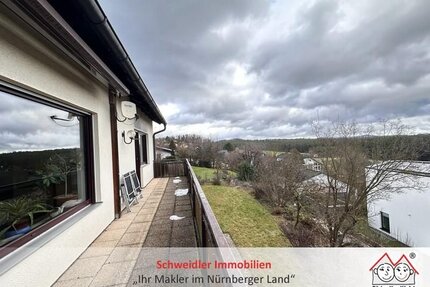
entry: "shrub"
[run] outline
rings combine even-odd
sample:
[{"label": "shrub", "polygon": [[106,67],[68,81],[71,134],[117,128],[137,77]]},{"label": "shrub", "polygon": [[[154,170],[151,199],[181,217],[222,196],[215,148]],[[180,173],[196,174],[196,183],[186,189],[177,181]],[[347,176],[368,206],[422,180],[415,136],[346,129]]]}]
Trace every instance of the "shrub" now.
[{"label": "shrub", "polygon": [[281,228],[284,233],[288,238],[294,247],[311,247],[326,246],[327,242],[325,242],[325,238],[319,229],[316,223],[311,219],[304,219],[294,228],[294,222],[286,222],[281,224]]},{"label": "shrub", "polygon": [[240,164],[238,168],[238,179],[242,181],[249,181],[253,180],[255,172],[254,168],[249,162],[245,161]]},{"label": "shrub", "polygon": [[291,205],[287,205],[287,207],[285,209],[284,218],[291,221],[295,220],[296,211],[295,207]]},{"label": "shrub", "polygon": [[281,225],[281,228],[292,244],[296,247],[312,247],[316,245],[315,235],[312,229],[306,227],[300,224],[295,228],[293,224],[286,223]]},{"label": "shrub", "polygon": [[268,199],[267,198],[267,196],[264,190],[262,189],[257,185],[255,186],[254,187],[254,193],[253,191],[254,197],[258,200]]},{"label": "shrub", "polygon": [[273,215],[280,215],[284,213],[285,211],[285,209],[281,207],[274,207],[271,213]]},{"label": "shrub", "polygon": [[198,162],[198,166],[202,167],[211,168],[212,168],[212,161],[206,160],[199,160]]},{"label": "shrub", "polygon": [[223,169],[222,171],[221,169],[221,175],[223,180],[229,181],[231,178],[230,179],[230,175],[228,171],[228,170]]},{"label": "shrub", "polygon": [[221,179],[218,177],[214,177],[212,180],[212,184],[215,185],[221,185]]}]

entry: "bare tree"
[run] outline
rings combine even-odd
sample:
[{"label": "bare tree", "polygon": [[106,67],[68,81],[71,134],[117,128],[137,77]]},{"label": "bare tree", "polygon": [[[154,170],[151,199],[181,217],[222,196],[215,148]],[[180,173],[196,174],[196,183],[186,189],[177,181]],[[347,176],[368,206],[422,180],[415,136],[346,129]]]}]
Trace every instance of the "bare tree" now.
[{"label": "bare tree", "polygon": [[256,188],[264,193],[265,195],[275,207],[281,208],[285,208],[288,204],[292,204],[295,208],[295,226],[297,226],[300,220],[302,208],[310,190],[309,185],[304,182],[305,176],[305,171],[302,163],[302,159],[295,154],[291,154],[290,156],[285,157],[281,160],[273,156],[267,156],[260,158],[256,165],[257,174],[255,184]]},{"label": "bare tree", "polygon": [[224,160],[227,165],[229,169],[237,171],[240,164],[243,160],[243,156],[239,151],[235,150],[227,154]]},{"label": "bare tree", "polygon": [[350,123],[336,122],[329,128],[323,129],[318,123],[314,127],[315,134],[319,142],[318,152],[323,169],[325,179],[317,184],[324,187],[314,198],[314,212],[327,230],[327,236],[330,246],[343,246],[346,236],[350,234],[357,222],[358,217],[362,214],[367,202],[383,198],[389,198],[392,193],[401,192],[404,187],[414,187],[419,188],[419,184],[410,175],[411,166],[416,158],[419,147],[408,134],[408,128],[398,121],[383,121],[379,125],[361,126],[354,122]]}]

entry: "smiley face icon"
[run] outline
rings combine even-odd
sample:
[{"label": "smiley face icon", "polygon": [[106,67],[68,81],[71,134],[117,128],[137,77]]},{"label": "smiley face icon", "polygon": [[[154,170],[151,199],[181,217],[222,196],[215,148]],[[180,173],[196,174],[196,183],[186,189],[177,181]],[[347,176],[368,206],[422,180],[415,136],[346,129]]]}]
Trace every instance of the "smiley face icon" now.
[{"label": "smiley face icon", "polygon": [[392,265],[388,263],[382,263],[384,264],[380,264],[376,269],[375,267],[374,272],[379,278],[382,282],[390,282],[394,277],[394,269]]},{"label": "smiley face icon", "polygon": [[409,278],[414,272],[408,265],[404,263],[400,263],[395,267],[394,272],[395,278],[400,282],[404,282],[408,280]]}]

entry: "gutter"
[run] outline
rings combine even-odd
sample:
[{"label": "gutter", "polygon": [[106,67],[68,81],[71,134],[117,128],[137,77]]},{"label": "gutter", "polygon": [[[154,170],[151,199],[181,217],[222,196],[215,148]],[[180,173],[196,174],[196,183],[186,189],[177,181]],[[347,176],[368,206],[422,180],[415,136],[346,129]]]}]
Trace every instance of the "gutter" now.
[{"label": "gutter", "polygon": [[167,127],[167,124],[165,123],[163,123],[164,127],[163,129],[154,133],[153,134],[153,157],[155,162],[156,158],[156,149],[155,140],[155,136],[160,133],[165,131]]},{"label": "gutter", "polygon": [[100,6],[96,0],[77,0],[77,1],[83,9],[89,20],[97,31],[102,37],[111,50],[115,57],[117,63],[130,79],[133,87],[137,94],[141,96],[144,103],[148,105],[153,113],[154,113],[155,119],[154,119],[157,123],[166,125],[166,121],[160,111],[158,107],[131,60],[127,53]]}]

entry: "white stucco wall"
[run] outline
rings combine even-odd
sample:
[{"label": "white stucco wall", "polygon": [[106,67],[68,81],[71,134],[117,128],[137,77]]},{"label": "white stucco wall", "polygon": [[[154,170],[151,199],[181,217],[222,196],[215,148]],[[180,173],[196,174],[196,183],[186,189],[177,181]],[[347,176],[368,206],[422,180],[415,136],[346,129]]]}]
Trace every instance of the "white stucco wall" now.
[{"label": "white stucco wall", "polygon": [[[419,176],[413,178],[419,182],[415,185],[420,188],[402,188],[402,193],[392,193],[389,199],[384,199],[368,202],[368,221],[370,226],[408,245],[416,247],[430,247],[430,233],[428,230],[428,221],[430,217],[430,177]],[[390,228],[390,233],[381,230],[382,225],[381,220],[381,212],[389,214]]]},{"label": "white stucco wall", "polygon": [[147,135],[147,144],[148,160],[148,164],[142,165],[141,168],[141,183],[142,187],[146,186],[154,177],[154,170],[153,166],[154,156],[153,130],[153,125],[152,121],[146,115],[139,111],[139,119],[136,124],[136,128]]},{"label": "white stucco wall", "polygon": [[108,94],[108,89],[79,66],[70,61],[66,61],[64,56],[42,38],[37,35],[25,25],[3,11],[0,11],[0,79],[4,81],[59,101],[92,113],[94,124],[94,147],[96,176],[95,180],[96,200],[100,203],[86,216],[55,238],[39,248],[0,277],[0,286],[50,286],[103,230],[114,218],[111,139]]},{"label": "white stucco wall", "polygon": [[[119,152],[119,164],[120,174],[122,175],[132,170],[136,170],[135,155],[135,143],[126,144],[122,136],[123,131],[133,130],[142,132],[147,135],[147,148],[148,164],[143,165],[140,167],[141,179],[140,177],[141,186],[144,187],[154,178],[153,165],[153,131],[152,120],[147,117],[144,113],[137,108],[137,112],[139,116],[138,120],[129,120],[122,122],[117,121],[117,126],[118,134],[117,134],[119,146],[118,148]],[[123,118],[120,109],[120,102],[129,99],[124,97],[117,100],[117,108],[118,118],[122,120]]]},{"label": "white stucco wall", "polygon": [[[122,132],[130,130],[135,131],[135,119],[131,120],[127,120],[123,122],[117,121],[117,137],[118,143],[119,165],[119,170],[120,176],[128,172],[136,169],[135,162],[135,144],[133,140],[130,144],[126,144],[122,136]],[[124,119],[121,112],[121,102],[130,100],[126,96],[121,98],[117,99],[116,103],[117,111],[117,118],[120,120]],[[131,140],[128,138],[125,139],[129,142]]]}]

